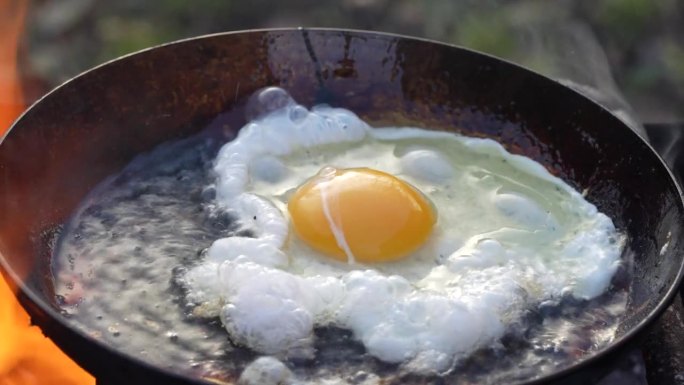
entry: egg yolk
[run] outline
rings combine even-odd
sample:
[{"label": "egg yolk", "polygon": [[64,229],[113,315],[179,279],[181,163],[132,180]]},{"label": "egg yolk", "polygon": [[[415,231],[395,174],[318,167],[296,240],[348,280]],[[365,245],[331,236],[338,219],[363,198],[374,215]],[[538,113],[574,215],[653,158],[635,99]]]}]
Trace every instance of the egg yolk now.
[{"label": "egg yolk", "polygon": [[431,204],[424,195],[407,183],[392,175],[368,168],[338,169],[326,167],[316,176],[298,188],[289,201],[288,208],[296,234],[310,247],[338,260],[351,262],[384,262],[398,260],[405,257],[424,243],[429,236],[436,221],[436,213]]}]

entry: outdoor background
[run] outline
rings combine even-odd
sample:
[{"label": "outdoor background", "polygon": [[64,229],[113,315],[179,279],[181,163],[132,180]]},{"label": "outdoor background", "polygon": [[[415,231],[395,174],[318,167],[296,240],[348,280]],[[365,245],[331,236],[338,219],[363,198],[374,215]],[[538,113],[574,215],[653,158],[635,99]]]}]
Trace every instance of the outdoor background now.
[{"label": "outdoor background", "polygon": [[[465,46],[508,59],[569,83],[615,110],[622,110],[644,122],[684,122],[684,0],[550,0],[528,1],[464,0],[458,1],[436,0],[421,1],[405,0],[305,0],[283,1],[251,0],[166,0],[146,1],[124,0],[36,0],[32,3],[27,24],[28,35],[23,43],[22,71],[28,80],[28,98],[33,99],[65,80],[93,66],[133,51],[182,38],[217,32],[268,27],[337,27],[383,31],[419,36]],[[618,96],[623,94],[631,109]]]}]

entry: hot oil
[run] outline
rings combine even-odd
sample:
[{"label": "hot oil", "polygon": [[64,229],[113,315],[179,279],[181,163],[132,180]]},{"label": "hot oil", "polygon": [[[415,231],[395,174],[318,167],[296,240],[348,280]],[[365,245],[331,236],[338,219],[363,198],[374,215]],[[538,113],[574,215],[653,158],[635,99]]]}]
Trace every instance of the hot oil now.
[{"label": "hot oil", "polygon": [[[53,256],[55,284],[63,308],[73,325],[124,352],[161,367],[191,375],[229,381],[238,377],[244,368],[259,355],[251,350],[231,344],[218,319],[208,320],[193,316],[195,304],[186,303],[185,290],[179,282],[184,272],[202,258],[202,252],[217,238],[246,233],[232,219],[211,209],[215,192],[211,186],[214,180],[211,170],[212,162],[221,144],[207,137],[198,137],[163,145],[134,161],[119,174],[102,183],[83,203],[70,221]],[[462,358],[443,379],[463,383],[498,383],[533,378],[565,366],[606,345],[612,340],[626,303],[630,268],[626,260],[613,279],[613,285],[608,292],[590,301],[581,301],[568,297],[557,303],[542,303],[529,310],[523,319],[509,327],[508,334],[496,345]],[[337,378],[339,383],[377,383],[381,377],[388,383],[434,383],[436,378],[408,373],[398,366],[384,363],[367,354],[362,344],[356,341],[349,331],[329,327],[316,329],[316,355],[314,360],[286,362],[297,378],[306,381]]]},{"label": "hot oil", "polygon": [[228,218],[209,216],[202,208],[202,202],[212,198],[211,191],[203,190],[209,183],[207,166],[217,147],[208,140],[198,138],[161,147],[148,156],[136,160],[120,174],[104,183],[89,196],[69,224],[52,259],[57,291],[72,322],[89,334],[133,355],[162,367],[199,375],[217,372],[234,373],[240,364],[252,358],[251,352],[230,346],[218,320],[210,322],[193,318],[184,302],[183,290],[174,280],[215,238],[236,232],[234,224]]}]

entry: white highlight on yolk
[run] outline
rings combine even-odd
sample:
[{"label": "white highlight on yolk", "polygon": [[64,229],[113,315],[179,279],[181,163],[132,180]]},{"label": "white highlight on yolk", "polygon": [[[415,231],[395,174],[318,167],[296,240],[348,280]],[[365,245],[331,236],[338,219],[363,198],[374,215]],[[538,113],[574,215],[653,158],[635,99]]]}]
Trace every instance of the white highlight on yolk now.
[{"label": "white highlight on yolk", "polygon": [[329,205],[330,201],[335,199],[334,194],[328,194],[328,190],[329,180],[335,177],[336,169],[332,167],[324,167],[316,177],[321,179],[318,182],[320,190],[323,211],[337,244],[344,252],[347,258],[347,263],[351,265],[357,262],[351,250],[347,241],[343,230],[334,219],[331,213]]}]

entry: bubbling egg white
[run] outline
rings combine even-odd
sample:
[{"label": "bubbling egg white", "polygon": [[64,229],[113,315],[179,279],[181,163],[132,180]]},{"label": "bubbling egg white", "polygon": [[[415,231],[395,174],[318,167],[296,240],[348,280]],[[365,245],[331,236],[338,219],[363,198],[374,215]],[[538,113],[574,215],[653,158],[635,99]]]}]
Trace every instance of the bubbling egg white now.
[{"label": "bubbling egg white", "polygon": [[[195,314],[205,317],[220,317],[232,341],[266,355],[284,358],[313,358],[314,328],[330,325],[349,329],[372,356],[423,373],[441,373],[452,367],[454,362],[480,348],[493,345],[506,333],[508,327],[521,319],[525,311],[543,302],[558,301],[565,295],[588,300],[605,292],[619,264],[622,241],[611,220],[564,182],[530,159],[509,153],[495,141],[415,128],[372,128],[348,110],[318,105],[309,110],[295,103],[284,91],[275,87],[261,92],[277,103],[241,129],[236,139],[224,145],[215,160],[216,198],[213,209],[229,211],[254,237],[232,237],[215,240],[197,266],[186,273],[187,299],[196,305]],[[428,241],[405,259],[393,262],[368,264],[339,262],[313,250],[290,229],[287,205],[295,190],[326,167],[375,169],[403,179],[431,200],[439,219]]]}]

